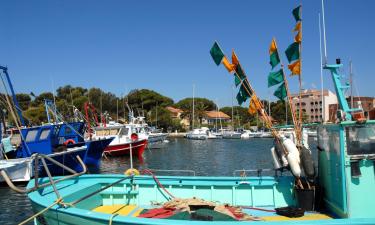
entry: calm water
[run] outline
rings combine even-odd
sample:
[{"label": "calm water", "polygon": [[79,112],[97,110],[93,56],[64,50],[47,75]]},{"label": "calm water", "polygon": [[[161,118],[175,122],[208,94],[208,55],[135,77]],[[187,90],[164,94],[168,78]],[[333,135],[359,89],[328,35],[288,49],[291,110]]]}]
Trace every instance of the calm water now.
[{"label": "calm water", "polygon": [[[272,160],[270,152],[272,145],[273,139],[227,140],[229,139],[208,140],[204,141],[194,140],[189,140],[181,138],[168,139],[170,142],[164,145],[163,148],[146,150],[143,165],[137,159],[134,163],[134,167],[141,170],[145,168],[169,170],[171,169],[180,170],[194,170],[198,176],[216,175],[214,176],[233,176],[233,170],[249,169],[272,168]],[[25,195],[15,193],[6,187],[0,187],[0,225],[10,225],[17,224],[28,217],[32,215],[30,203]],[[113,158],[103,159],[99,173],[122,173],[130,167],[129,157]],[[312,142],[310,139],[311,149],[315,149]]]}]

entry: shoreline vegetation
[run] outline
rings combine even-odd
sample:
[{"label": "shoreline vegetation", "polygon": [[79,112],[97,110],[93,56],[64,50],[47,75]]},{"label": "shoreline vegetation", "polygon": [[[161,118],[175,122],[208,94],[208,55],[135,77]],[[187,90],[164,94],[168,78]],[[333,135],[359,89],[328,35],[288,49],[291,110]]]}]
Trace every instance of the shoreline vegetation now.
[{"label": "shoreline vegetation", "polygon": [[[84,115],[84,104],[89,101],[94,105],[98,114],[106,115],[107,119],[122,122],[128,122],[129,107],[134,112],[134,116],[144,116],[148,125],[162,128],[166,132],[184,132],[189,129],[189,125],[185,126],[181,123],[181,119],[187,120],[190,125],[192,122],[192,98],[188,97],[176,102],[171,98],[160,94],[152,90],[146,89],[135,89],[131,91],[125,96],[119,97],[114,94],[95,87],[89,89],[81,87],[75,87],[68,85],[57,88],[55,96],[50,92],[44,92],[38,95],[22,93],[15,94],[19,103],[28,126],[41,124],[47,122],[47,117],[44,103],[45,99],[54,101],[58,112],[63,115],[65,121],[70,121],[74,119],[74,106]],[[233,106],[233,122],[234,128],[243,128],[248,129],[254,126],[263,126],[259,117],[250,115],[247,108],[239,106]],[[194,123],[196,127],[201,126],[214,127],[216,124],[201,124],[206,111],[217,111],[217,106],[211,99],[195,97],[195,102]],[[276,124],[285,124],[286,117],[285,104],[284,100],[270,103],[271,115]],[[176,118],[166,107],[171,106],[182,110],[180,118]],[[232,106],[226,106],[218,109],[231,117],[232,115]],[[222,127],[232,127],[232,121],[222,122]],[[3,110],[8,121],[12,121],[8,112]],[[268,106],[268,100],[262,100],[263,104]],[[3,101],[0,101],[4,109],[6,105]],[[290,111],[287,118],[291,119]]]}]

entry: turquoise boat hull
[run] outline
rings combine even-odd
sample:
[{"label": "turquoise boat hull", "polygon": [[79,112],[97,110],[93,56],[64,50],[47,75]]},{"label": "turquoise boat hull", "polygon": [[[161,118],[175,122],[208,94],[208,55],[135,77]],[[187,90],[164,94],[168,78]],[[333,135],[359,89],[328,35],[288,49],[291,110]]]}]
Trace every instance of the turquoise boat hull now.
[{"label": "turquoise boat hull", "polygon": [[[112,219],[112,224],[198,224],[205,224],[209,223],[220,224],[249,223],[274,224],[276,222],[260,221],[256,222],[232,221],[216,221],[212,222],[202,221],[139,218],[135,217],[106,214],[92,211],[93,208],[103,205],[124,204],[130,204],[140,206],[144,208],[150,207],[150,201],[161,203],[168,201],[168,197],[151,176],[136,176],[132,179],[125,180],[82,201],[73,206],[64,207],[56,205],[35,219],[35,224],[63,225],[84,224],[96,225],[109,224]],[[164,176],[157,178],[171,194],[180,198],[187,198],[196,197],[215,202],[226,203],[236,206],[246,206],[262,208],[271,208],[295,205],[293,190],[294,178],[289,176],[271,177],[181,177]],[[64,203],[70,203],[121,179],[124,175],[103,175],[85,175],[58,183],[57,187]],[[53,204],[57,197],[51,186],[50,186],[28,194],[34,211],[38,212]],[[334,219],[307,221],[280,221],[276,223],[284,224],[368,224],[375,224],[375,218],[357,218],[355,219]],[[28,185],[29,189],[34,186],[34,179]],[[42,178],[38,181],[47,182],[47,178]]]}]

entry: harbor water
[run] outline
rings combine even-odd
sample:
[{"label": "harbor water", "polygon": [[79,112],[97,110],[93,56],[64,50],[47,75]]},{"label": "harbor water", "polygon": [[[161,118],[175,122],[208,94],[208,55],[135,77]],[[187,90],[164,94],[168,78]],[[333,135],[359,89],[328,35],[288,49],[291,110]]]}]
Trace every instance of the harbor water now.
[{"label": "harbor water", "polygon": [[[144,154],[144,160],[141,164],[136,158],[134,162],[134,167],[140,170],[147,168],[151,169],[166,170],[189,170],[189,171],[171,172],[160,171],[155,173],[162,175],[192,175],[193,170],[197,176],[233,176],[236,170],[254,170],[246,172],[246,176],[254,176],[258,175],[258,169],[269,169],[273,167],[270,149],[273,144],[273,138],[255,138],[246,140],[234,139],[193,140],[189,140],[182,138],[170,138],[168,143],[162,144],[161,148],[147,149]],[[31,207],[26,195],[16,193],[4,185],[0,187],[0,225],[10,225],[17,224],[32,215]],[[99,171],[92,171],[100,173],[122,173],[130,167],[129,157],[102,158],[102,163]],[[314,140],[310,138],[310,146],[313,151],[317,148]],[[261,174],[269,175],[274,173],[265,171]],[[237,171],[237,175],[245,173]]]}]

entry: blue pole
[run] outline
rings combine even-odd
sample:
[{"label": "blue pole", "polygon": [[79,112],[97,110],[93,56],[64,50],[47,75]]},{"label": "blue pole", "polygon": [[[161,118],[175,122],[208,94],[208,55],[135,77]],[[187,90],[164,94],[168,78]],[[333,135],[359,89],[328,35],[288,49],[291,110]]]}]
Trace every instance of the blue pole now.
[{"label": "blue pole", "polygon": [[356,110],[354,109],[350,109],[347,101],[345,97],[344,92],[343,90],[349,88],[349,86],[347,85],[343,86],[340,80],[340,76],[337,71],[338,69],[339,68],[343,66],[342,64],[335,64],[333,65],[326,65],[325,64],[324,69],[328,69],[331,73],[335,89],[337,95],[340,108],[345,112],[345,118],[347,121],[351,121],[352,120],[352,116],[350,112]]},{"label": "blue pole", "polygon": [[15,105],[17,113],[20,119],[22,127],[23,126],[25,126],[24,118],[23,118],[21,109],[18,102],[16,98],[16,95],[11,82],[9,75],[7,71],[8,70],[7,67],[0,66],[0,69],[2,69],[6,76],[7,81],[11,91],[13,101]]}]

